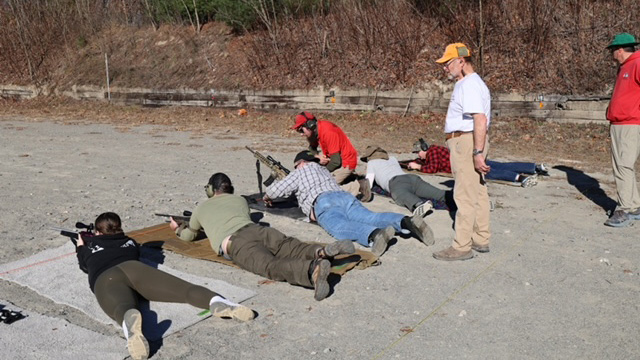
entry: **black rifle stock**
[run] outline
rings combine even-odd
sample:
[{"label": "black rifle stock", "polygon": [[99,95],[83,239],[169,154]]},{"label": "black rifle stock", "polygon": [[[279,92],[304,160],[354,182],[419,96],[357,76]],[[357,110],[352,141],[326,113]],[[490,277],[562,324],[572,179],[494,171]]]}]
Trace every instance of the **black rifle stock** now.
[{"label": "black rifle stock", "polygon": [[[92,224],[87,225],[81,222],[77,222],[75,225],[77,229],[76,230],[57,227],[51,227],[52,231],[53,230],[59,231],[61,235],[68,237],[73,244],[77,247],[78,234],[85,238],[90,237],[95,235],[93,233],[94,225]],[[84,231],[77,230],[79,229],[84,229]]]},{"label": "black rifle stock", "polygon": [[[248,146],[245,146],[254,156],[258,161],[262,163],[266,166],[271,170],[271,175],[262,183],[266,186],[270,186],[275,180],[281,180],[287,176],[291,172],[282,165],[279,161],[275,160],[272,156],[268,155],[266,157],[257,151],[254,150]],[[262,177],[260,173],[259,166],[257,162],[257,168],[258,180],[261,194],[261,184],[260,184]]]}]

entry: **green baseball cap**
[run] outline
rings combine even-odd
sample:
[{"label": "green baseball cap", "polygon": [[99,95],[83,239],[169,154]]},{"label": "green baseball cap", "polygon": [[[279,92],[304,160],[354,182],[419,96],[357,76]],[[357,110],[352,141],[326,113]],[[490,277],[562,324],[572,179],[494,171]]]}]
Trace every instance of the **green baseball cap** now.
[{"label": "green baseball cap", "polygon": [[607,47],[608,48],[621,47],[630,46],[634,46],[639,44],[634,36],[628,33],[620,33],[619,35],[618,33]]}]

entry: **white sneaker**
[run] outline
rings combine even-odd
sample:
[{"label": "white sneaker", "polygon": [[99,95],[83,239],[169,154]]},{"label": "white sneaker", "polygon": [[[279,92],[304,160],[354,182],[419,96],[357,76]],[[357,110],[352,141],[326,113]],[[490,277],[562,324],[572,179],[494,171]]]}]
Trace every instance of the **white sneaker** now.
[{"label": "white sneaker", "polygon": [[210,310],[213,316],[220,318],[227,319],[233,319],[244,322],[254,319],[255,313],[251,309],[247,307],[230,301],[220,296],[214,296],[210,302]]},{"label": "white sneaker", "polygon": [[521,186],[524,188],[528,188],[537,185],[537,174],[533,175],[531,175],[526,177],[521,183]]},{"label": "white sneaker", "polygon": [[535,172],[540,175],[547,176],[549,175],[549,167],[548,165],[544,163],[540,163],[540,164],[535,165]]},{"label": "white sneaker", "polygon": [[418,215],[424,217],[428,214],[427,213],[433,209],[433,205],[431,201],[432,200],[427,200],[427,201],[417,206],[414,210],[412,216],[416,216]]}]

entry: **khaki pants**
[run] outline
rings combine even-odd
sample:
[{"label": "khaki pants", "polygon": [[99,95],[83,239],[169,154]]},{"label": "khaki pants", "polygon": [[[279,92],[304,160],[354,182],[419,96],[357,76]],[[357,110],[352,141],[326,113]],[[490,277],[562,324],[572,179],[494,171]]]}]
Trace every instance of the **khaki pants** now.
[{"label": "khaki pants", "polygon": [[348,168],[342,167],[333,171],[332,174],[337,183],[341,185],[342,190],[346,191],[350,193],[356,197],[360,192],[360,185],[358,181],[353,181],[346,183],[343,182],[346,180],[354,174],[355,174],[355,171]]},{"label": "khaki pants", "polygon": [[640,125],[610,125],[612,164],[613,172],[616,185],[618,209],[629,212],[640,208],[640,197],[637,184],[635,170],[635,164],[640,154]]},{"label": "khaki pants", "polygon": [[[455,221],[455,238],[452,245],[454,249],[465,252],[471,250],[471,244],[483,246],[489,244],[490,233],[489,224],[490,212],[488,192],[484,178],[474,169],[473,154],[473,136],[471,132],[464,135],[446,140],[449,148],[452,172],[454,176],[454,199],[457,206]],[[486,143],[484,149],[485,158],[488,151],[488,143]]]}]

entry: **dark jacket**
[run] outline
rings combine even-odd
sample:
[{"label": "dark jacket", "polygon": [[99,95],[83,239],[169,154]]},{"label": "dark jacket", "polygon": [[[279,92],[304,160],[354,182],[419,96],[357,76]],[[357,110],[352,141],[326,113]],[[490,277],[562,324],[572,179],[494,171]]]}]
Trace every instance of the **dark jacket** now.
[{"label": "dark jacket", "polygon": [[88,273],[89,284],[92,291],[94,291],[95,282],[100,275],[106,270],[110,268],[126,261],[135,260],[139,260],[139,245],[132,239],[128,237],[123,233],[109,235],[102,235],[83,238],[85,245],[81,246],[76,249],[80,269]]}]

